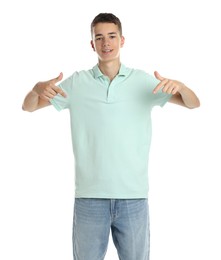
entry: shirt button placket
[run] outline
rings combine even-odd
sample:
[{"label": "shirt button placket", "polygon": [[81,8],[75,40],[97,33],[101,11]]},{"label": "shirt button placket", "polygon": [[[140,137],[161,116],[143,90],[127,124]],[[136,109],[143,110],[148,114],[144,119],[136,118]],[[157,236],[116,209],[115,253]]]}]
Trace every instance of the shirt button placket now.
[{"label": "shirt button placket", "polygon": [[110,103],[113,101],[114,87],[114,79],[109,85],[107,91],[107,102]]}]

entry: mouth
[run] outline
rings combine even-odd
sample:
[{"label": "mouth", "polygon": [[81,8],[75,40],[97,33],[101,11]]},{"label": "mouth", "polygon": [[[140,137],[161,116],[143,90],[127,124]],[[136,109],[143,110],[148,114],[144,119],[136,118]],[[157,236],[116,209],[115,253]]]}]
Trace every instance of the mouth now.
[{"label": "mouth", "polygon": [[107,54],[112,52],[114,50],[112,49],[106,49],[101,51],[103,52],[101,53]]}]

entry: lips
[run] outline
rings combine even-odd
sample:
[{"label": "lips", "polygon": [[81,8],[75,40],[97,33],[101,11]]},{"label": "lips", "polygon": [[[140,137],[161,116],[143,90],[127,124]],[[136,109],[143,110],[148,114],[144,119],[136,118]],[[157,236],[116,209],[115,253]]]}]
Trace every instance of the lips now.
[{"label": "lips", "polygon": [[101,51],[104,53],[109,53],[113,51],[112,49],[106,49]]}]

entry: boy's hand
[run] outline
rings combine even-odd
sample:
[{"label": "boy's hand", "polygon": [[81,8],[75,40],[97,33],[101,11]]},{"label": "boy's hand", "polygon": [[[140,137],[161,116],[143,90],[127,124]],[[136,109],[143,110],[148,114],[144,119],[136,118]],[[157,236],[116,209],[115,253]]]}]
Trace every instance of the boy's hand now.
[{"label": "boy's hand", "polygon": [[56,82],[57,83],[62,80],[63,76],[63,73],[60,73],[58,77],[55,78],[48,81],[43,82],[39,82],[34,86],[33,91],[38,94],[40,98],[46,101],[48,101],[58,94],[58,93],[62,95],[64,97],[66,97],[66,95],[64,91],[60,88],[56,86]]},{"label": "boy's hand", "polygon": [[178,81],[169,79],[163,77],[156,71],[155,70],[154,74],[157,79],[161,81],[154,89],[153,92],[155,95],[161,88],[164,93],[171,94],[175,95],[176,93],[181,91],[181,90],[184,86],[184,84]]}]

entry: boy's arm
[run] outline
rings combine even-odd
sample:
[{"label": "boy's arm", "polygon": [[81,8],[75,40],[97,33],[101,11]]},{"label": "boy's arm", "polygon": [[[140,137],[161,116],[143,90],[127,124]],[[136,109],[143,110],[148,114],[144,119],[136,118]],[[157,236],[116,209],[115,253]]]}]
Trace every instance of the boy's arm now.
[{"label": "boy's arm", "polygon": [[157,93],[161,88],[164,93],[172,94],[172,96],[169,102],[187,107],[188,108],[196,108],[200,106],[200,102],[198,98],[193,91],[186,86],[182,83],[176,80],[171,80],[163,77],[157,72],[155,72],[155,77],[159,80],[161,81],[156,87],[153,92],[153,93]]},{"label": "boy's arm", "polygon": [[32,112],[36,110],[47,106],[51,104],[49,100],[51,99],[59,93],[60,94],[65,97],[66,97],[66,95],[63,90],[55,85],[57,82],[61,81],[63,77],[63,73],[59,73],[61,74],[56,78],[43,82],[38,82],[34,87],[27,95],[24,100],[22,107],[24,111]]},{"label": "boy's arm", "polygon": [[42,99],[34,90],[31,90],[26,96],[23,103],[22,108],[25,111],[32,112],[36,110],[47,106],[50,105],[50,102]]}]

